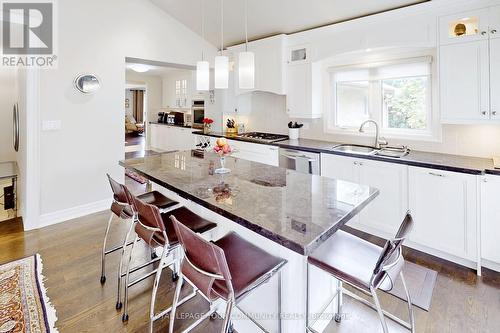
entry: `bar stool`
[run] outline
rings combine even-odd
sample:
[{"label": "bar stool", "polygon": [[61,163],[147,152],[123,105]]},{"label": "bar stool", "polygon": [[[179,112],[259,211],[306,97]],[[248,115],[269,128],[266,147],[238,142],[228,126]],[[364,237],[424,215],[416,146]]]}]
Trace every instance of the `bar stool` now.
[{"label": "bar stool", "polygon": [[[134,196],[125,188],[128,197],[132,205],[133,210],[137,213],[137,218],[134,224],[134,229],[136,234],[130,250],[125,278],[124,312],[122,316],[122,321],[126,322],[129,318],[128,309],[128,292],[129,288],[141,281],[155,274],[150,306],[150,315],[151,323],[158,318],[163,316],[171,310],[169,308],[156,316],[154,312],[157,291],[163,269],[170,266],[173,266],[172,280],[178,280],[179,262],[178,257],[179,241],[171,221],[168,217],[171,214],[176,214],[181,217],[185,227],[193,232],[202,234],[215,228],[218,225],[203,218],[184,207],[177,208],[166,213],[161,213],[158,207],[145,202],[139,197]],[[149,246],[154,249],[161,247],[163,248],[161,257],[148,263],[139,266],[131,269],[131,260],[134,250],[134,246],[138,239],[142,239]],[[150,272],[130,282],[130,274],[151,264],[159,260],[159,264],[157,268]],[[169,254],[173,254],[173,260],[167,261]],[[193,293],[191,297],[196,296]]]},{"label": "bar stool", "polygon": [[[101,276],[100,281],[102,285],[106,282],[105,267],[105,259],[106,255],[110,254],[120,249],[122,249],[121,257],[118,272],[118,285],[116,309],[118,310],[122,308],[121,295],[121,281],[123,274],[123,258],[125,253],[126,247],[131,245],[132,243],[128,241],[132,228],[133,222],[130,226],[126,236],[122,245],[113,247],[113,248],[107,250],[106,247],[107,239],[113,218],[118,217],[121,221],[125,222],[130,220],[134,221],[136,219],[128,197],[126,186],[115,181],[108,173],[107,176],[113,192],[113,201],[110,208],[111,214],[106,227],[101,254]],[[139,195],[139,198],[144,201],[154,205],[163,210],[173,209],[181,204],[166,197],[156,190]],[[151,259],[155,259],[155,256],[152,251]]]},{"label": "bar stool", "polygon": [[234,305],[247,317],[260,328],[264,331],[266,330],[250,316],[238,307],[238,303],[253,290],[269,280],[274,274],[278,273],[278,295],[279,329],[281,333],[281,268],[286,264],[286,260],[274,256],[270,254],[239,237],[236,233],[232,232],[214,242],[208,242],[181,223],[173,214],[171,218],[184,252],[170,316],[169,332],[173,333],[176,309],[180,304],[179,297],[184,279],[195,288],[195,292],[199,292],[210,304],[211,309],[182,332],[189,332],[214,313],[216,309],[213,305],[214,301],[220,298],[227,301],[222,332],[232,332],[232,325],[230,319]]},{"label": "bar stool", "polygon": [[[334,320],[340,324],[342,306],[341,302],[343,293],[377,311],[384,333],[389,333],[385,317],[387,317],[408,329],[413,333],[415,332],[414,318],[411,300],[403,273],[404,259],[402,253],[402,245],[414,223],[411,215],[408,211],[394,239],[387,240],[383,248],[340,230],[324,243],[317,248],[308,259],[308,264],[313,265],[332,275],[338,281],[336,295],[331,299],[330,303],[337,297],[337,312]],[[376,293],[378,289],[388,292],[393,288],[399,274],[406,294],[409,317],[409,323],[382,309]],[[374,304],[343,288],[341,283],[343,282],[373,298]],[[308,320],[307,329],[311,332],[315,332],[311,326]],[[310,287],[308,284],[308,292]]]}]

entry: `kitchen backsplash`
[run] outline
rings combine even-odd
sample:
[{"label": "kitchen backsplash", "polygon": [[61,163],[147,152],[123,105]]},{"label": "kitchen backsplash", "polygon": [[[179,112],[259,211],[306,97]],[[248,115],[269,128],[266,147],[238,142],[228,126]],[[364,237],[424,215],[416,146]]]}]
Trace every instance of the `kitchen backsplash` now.
[{"label": "kitchen backsplash", "polygon": [[[442,138],[441,142],[408,141],[395,139],[389,139],[390,144],[407,144],[411,149],[418,150],[463,155],[490,158],[495,155],[500,155],[500,125],[442,125]],[[288,134],[287,123],[291,120],[286,113],[286,96],[260,92],[253,92],[250,97],[244,97],[245,107],[251,109],[245,115],[237,116],[237,121],[245,122],[247,131],[259,131],[283,134]],[[292,119],[305,123],[305,128],[301,129],[301,137],[305,138],[329,141],[358,143],[359,144],[371,144],[373,138],[348,135],[339,135],[324,133],[323,119]]]}]

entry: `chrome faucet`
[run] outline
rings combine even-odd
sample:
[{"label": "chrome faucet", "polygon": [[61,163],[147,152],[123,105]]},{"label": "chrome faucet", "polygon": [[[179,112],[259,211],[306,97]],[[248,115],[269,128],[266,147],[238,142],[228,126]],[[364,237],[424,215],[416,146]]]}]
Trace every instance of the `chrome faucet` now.
[{"label": "chrome faucet", "polygon": [[364,133],[364,126],[368,123],[373,123],[375,126],[376,133],[375,134],[375,141],[374,148],[376,149],[380,149],[381,147],[381,145],[386,145],[388,144],[386,140],[382,138],[380,138],[379,133],[379,126],[377,122],[371,119],[369,119],[365,121],[360,125],[359,132]]}]

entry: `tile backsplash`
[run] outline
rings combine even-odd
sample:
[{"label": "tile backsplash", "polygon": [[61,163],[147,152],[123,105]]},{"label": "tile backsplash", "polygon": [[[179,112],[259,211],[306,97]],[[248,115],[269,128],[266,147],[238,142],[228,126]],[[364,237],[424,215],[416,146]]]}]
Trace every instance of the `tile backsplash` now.
[{"label": "tile backsplash", "polygon": [[[500,125],[491,125],[442,125],[442,137],[440,142],[431,142],[390,139],[390,144],[406,144],[412,149],[426,151],[462,155],[491,158],[496,155],[500,155]],[[288,134],[287,123],[291,120],[286,113],[286,96],[262,92],[255,92],[248,96],[243,97],[243,105],[247,109],[244,115],[234,116],[237,120],[245,123],[247,131],[258,131]],[[305,138],[329,141],[358,143],[359,144],[371,144],[373,138],[349,135],[340,135],[325,133],[322,119],[292,119],[308,124],[301,131],[301,137]]]}]

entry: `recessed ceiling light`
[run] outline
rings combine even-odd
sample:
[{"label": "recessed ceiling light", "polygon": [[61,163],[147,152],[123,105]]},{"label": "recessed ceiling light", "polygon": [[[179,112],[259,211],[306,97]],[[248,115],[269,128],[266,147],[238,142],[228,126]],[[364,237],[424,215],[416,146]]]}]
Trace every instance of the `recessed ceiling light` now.
[{"label": "recessed ceiling light", "polygon": [[470,17],[465,17],[461,19],[461,21],[465,21],[470,20]]},{"label": "recessed ceiling light", "polygon": [[366,52],[370,52],[373,50],[370,48],[365,49]]},{"label": "recessed ceiling light", "polygon": [[136,72],[142,73],[146,72],[150,70],[150,66],[143,64],[129,64],[128,67],[129,68]]}]

